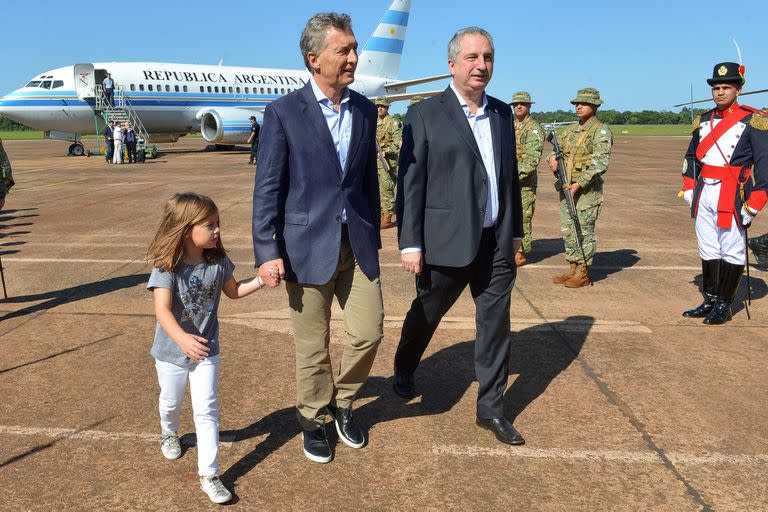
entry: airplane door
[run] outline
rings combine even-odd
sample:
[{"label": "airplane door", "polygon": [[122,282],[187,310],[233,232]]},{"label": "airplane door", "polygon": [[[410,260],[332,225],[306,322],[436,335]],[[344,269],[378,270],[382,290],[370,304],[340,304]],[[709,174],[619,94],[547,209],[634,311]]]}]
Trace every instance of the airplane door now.
[{"label": "airplane door", "polygon": [[78,98],[83,99],[95,97],[95,87],[96,83],[95,76],[95,70],[93,64],[76,64],[74,67],[74,73],[75,87]]}]

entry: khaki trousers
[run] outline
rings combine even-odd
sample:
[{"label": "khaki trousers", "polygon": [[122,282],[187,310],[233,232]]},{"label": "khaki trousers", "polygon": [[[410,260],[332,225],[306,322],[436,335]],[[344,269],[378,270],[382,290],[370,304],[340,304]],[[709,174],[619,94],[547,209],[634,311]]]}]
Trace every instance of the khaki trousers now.
[{"label": "khaki trousers", "polygon": [[[346,240],[342,243],[338,266],[330,281],[322,285],[312,285],[286,282],[296,351],[297,413],[299,421],[305,430],[312,430],[325,422],[325,408],[328,404],[342,408],[351,407],[357,392],[369,375],[383,332],[383,302],[379,277],[370,281],[357,265],[350,244]],[[331,306],[335,295],[344,313],[344,325],[347,336],[337,374],[333,373],[329,351]]]}]

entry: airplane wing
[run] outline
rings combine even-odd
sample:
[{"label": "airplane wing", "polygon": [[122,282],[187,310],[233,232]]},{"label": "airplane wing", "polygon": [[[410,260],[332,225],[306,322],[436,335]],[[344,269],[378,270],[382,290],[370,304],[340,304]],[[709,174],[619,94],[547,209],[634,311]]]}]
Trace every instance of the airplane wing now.
[{"label": "airplane wing", "polygon": [[439,90],[435,91],[427,91],[407,93],[395,94],[388,95],[382,96],[373,96],[369,98],[372,102],[377,99],[384,98],[392,102],[398,101],[409,100],[415,97],[427,98],[443,92],[443,90]]},{"label": "airplane wing", "polygon": [[[708,98],[708,99],[692,101],[687,102],[675,105],[672,107],[678,107],[685,106],[713,101],[712,98]],[[745,92],[742,93],[738,96],[743,96],[752,94],[756,94],[768,92],[768,89],[762,89],[760,90]]]},{"label": "airplane wing", "polygon": [[391,82],[384,85],[385,89],[388,91],[397,91],[400,89],[404,89],[410,86],[436,81],[448,78],[452,76],[451,74],[445,74],[430,77],[426,77],[410,80],[395,82]]}]

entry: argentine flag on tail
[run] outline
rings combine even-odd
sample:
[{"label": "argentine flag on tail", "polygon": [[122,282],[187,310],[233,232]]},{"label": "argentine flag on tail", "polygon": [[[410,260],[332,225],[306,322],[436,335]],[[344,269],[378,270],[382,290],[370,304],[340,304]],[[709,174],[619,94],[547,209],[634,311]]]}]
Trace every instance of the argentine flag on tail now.
[{"label": "argentine flag on tail", "polygon": [[389,79],[396,79],[398,74],[404,44],[411,6],[411,0],[394,0],[384,15],[375,31],[365,44],[359,57],[357,73],[363,75],[377,76]]}]

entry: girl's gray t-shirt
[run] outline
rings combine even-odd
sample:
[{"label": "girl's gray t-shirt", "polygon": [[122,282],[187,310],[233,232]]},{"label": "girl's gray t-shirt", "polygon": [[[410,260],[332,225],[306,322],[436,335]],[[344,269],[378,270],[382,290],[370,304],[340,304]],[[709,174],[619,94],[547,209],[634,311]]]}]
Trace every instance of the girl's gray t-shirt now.
[{"label": "girl's gray t-shirt", "polygon": [[[210,348],[209,356],[219,355],[219,331],[217,314],[223,283],[228,281],[233,277],[234,263],[225,255],[219,262],[188,265],[180,262],[175,273],[154,267],[148,282],[147,289],[151,291],[155,288],[167,288],[172,290],[172,302],[171,311],[181,327],[187,333],[200,336],[208,340],[206,346]],[[180,348],[157,322],[151,355],[157,359],[184,367],[190,366],[194,361],[185,355]]]}]

